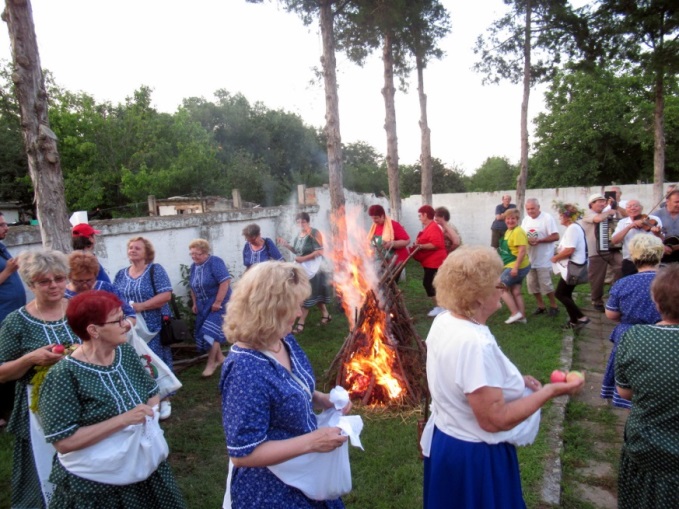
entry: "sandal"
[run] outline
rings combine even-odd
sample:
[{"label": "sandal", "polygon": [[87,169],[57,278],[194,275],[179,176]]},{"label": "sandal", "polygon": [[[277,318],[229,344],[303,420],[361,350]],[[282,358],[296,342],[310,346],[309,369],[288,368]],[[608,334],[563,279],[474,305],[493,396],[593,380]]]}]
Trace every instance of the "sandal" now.
[{"label": "sandal", "polygon": [[326,325],[332,321],[332,317],[329,313],[327,316],[322,316],[320,324],[322,325]]},{"label": "sandal", "polygon": [[295,334],[301,334],[304,330],[305,324],[303,323],[297,323],[293,329],[292,332]]}]

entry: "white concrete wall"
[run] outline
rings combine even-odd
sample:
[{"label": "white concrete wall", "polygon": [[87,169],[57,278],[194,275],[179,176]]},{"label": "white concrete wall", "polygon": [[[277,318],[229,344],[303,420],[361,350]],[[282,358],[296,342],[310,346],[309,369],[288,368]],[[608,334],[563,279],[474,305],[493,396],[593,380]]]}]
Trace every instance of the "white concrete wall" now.
[{"label": "white concrete wall", "polygon": [[[180,281],[180,264],[191,265],[191,260],[188,254],[188,243],[195,238],[203,238],[211,242],[213,253],[224,259],[235,279],[243,273],[242,251],[245,240],[240,232],[249,223],[259,223],[263,236],[275,239],[280,236],[290,239],[298,232],[293,218],[300,209],[310,213],[312,225],[329,237],[331,219],[329,191],[324,187],[306,190],[306,206],[300,208],[293,205],[187,215],[92,221],[92,227],[103,231],[98,237],[96,254],[112,280],[118,270],[128,266],[126,243],[132,236],[144,236],[152,242],[156,250],[156,261],[167,270],[176,293],[183,296],[186,292]],[[459,230],[465,244],[490,244],[490,229],[496,205],[500,203],[502,194],[516,195],[511,191],[499,191],[492,193],[462,193],[433,195],[433,207],[444,206],[450,210],[452,221]],[[541,204],[542,211],[557,215],[552,208],[552,200],[575,203],[585,210],[588,196],[603,188],[573,188],[528,190],[526,198],[537,198]],[[346,206],[366,232],[372,223],[367,213],[368,206],[379,203],[388,211],[387,199],[345,191]],[[24,250],[42,249],[38,226],[11,227],[6,242],[14,256]],[[421,196],[412,196],[402,201],[402,223],[413,240],[421,229],[416,213],[421,204]],[[652,185],[622,185],[623,200],[635,198],[640,200],[646,212],[655,205],[652,200]],[[289,252],[282,250],[283,254],[289,257]]]},{"label": "white concrete wall", "polygon": [[[192,263],[188,253],[188,245],[194,238],[203,238],[210,242],[214,254],[223,258],[233,277],[237,279],[243,273],[242,252],[245,240],[241,233],[245,226],[252,223],[258,224],[264,237],[275,239],[280,236],[290,239],[298,232],[293,216],[302,209],[310,214],[312,225],[327,235],[330,231],[330,201],[327,188],[307,189],[307,205],[302,207],[290,206],[247,209],[234,211],[128,219],[118,219],[103,221],[91,221],[91,225],[102,232],[97,238],[95,253],[112,280],[119,269],[129,266],[126,252],[127,242],[131,237],[142,236],[152,241],[156,252],[155,261],[167,270],[175,292],[179,295],[186,295],[186,290],[181,284],[180,264],[188,265]],[[38,226],[18,226],[11,228],[5,242],[14,256],[23,251],[43,249]],[[367,196],[346,192],[346,201],[348,206],[366,209],[372,203],[380,203],[386,208],[386,200],[372,200]],[[371,222],[366,212],[364,216],[364,228]],[[290,257],[288,250],[280,249],[284,256]]]},{"label": "white concrete wall", "polygon": [[[495,207],[501,203],[501,197],[505,194],[512,196],[512,203],[515,203],[516,191],[507,190],[490,193],[471,193],[437,194],[433,196],[433,208],[441,206],[448,208],[451,214],[451,221],[459,230],[464,243],[490,245],[491,234],[490,227],[494,217]],[[539,189],[526,191],[526,198],[538,198],[542,211],[553,215],[558,225],[558,215],[552,207],[552,201],[576,204],[585,211],[588,207],[588,197],[594,193],[603,193],[604,187],[579,187],[575,188]],[[413,239],[421,229],[416,212],[421,205],[421,196],[412,196],[402,201],[402,223]],[[626,185],[620,186],[622,193],[621,200],[638,199],[647,213],[654,205],[652,183],[641,185]],[[565,230],[559,225],[560,231]]]}]

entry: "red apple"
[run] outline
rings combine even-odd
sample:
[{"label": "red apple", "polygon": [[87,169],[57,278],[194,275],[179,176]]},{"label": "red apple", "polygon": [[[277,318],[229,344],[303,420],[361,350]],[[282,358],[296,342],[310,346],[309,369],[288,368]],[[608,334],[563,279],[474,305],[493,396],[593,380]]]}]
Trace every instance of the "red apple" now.
[{"label": "red apple", "polygon": [[566,382],[572,382],[576,380],[576,379],[580,379],[584,380],[585,378],[584,374],[579,371],[570,371],[566,377]]},{"label": "red apple", "polygon": [[64,354],[65,350],[65,347],[63,346],[64,345],[58,344],[54,346],[51,351],[56,354]]},{"label": "red apple", "polygon": [[550,378],[550,382],[553,383],[561,383],[566,382],[567,376],[563,371],[558,370],[554,370],[551,374]]}]

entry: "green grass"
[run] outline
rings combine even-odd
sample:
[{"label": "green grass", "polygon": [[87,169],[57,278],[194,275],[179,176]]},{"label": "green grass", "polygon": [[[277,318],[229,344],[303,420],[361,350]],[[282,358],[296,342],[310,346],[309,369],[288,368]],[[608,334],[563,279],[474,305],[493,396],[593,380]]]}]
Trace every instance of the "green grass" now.
[{"label": "green grass", "polygon": [[13,436],[7,433],[3,429],[0,433],[0,508],[10,508],[10,487],[12,462]]},{"label": "green grass", "polygon": [[[366,451],[350,447],[353,484],[353,491],[343,499],[349,509],[379,508],[392,509],[422,507],[422,465],[417,446],[417,421],[422,415],[422,409],[389,409],[355,408],[363,416],[365,427],[361,438]],[[184,386],[173,399],[173,417],[163,424],[170,447],[170,463],[190,508],[221,507],[228,461],[222,427],[217,375],[209,379],[201,379],[202,364],[181,372],[179,376]],[[556,319],[542,315],[529,320],[529,325],[503,323],[509,313],[504,307],[488,323],[502,349],[524,374],[530,374],[544,382],[558,365],[561,343],[560,324],[566,319],[563,310]],[[349,332],[345,316],[334,306],[330,306],[333,321],[325,326],[319,326],[320,315],[317,309],[311,311],[304,331],[298,338],[314,367],[320,389],[328,391],[332,385],[326,380],[325,372]],[[539,499],[544,459],[552,453],[545,440],[551,417],[548,410],[543,412],[543,422],[536,444],[518,449],[525,498],[529,508],[541,507]],[[431,307],[431,301],[426,297],[421,283],[422,270],[418,263],[410,263],[407,268],[407,281],[401,285],[417,331],[425,340],[432,320],[425,315]],[[11,442],[5,434],[0,439],[0,502],[8,500]],[[527,310],[534,307],[533,297],[526,297]]]}]

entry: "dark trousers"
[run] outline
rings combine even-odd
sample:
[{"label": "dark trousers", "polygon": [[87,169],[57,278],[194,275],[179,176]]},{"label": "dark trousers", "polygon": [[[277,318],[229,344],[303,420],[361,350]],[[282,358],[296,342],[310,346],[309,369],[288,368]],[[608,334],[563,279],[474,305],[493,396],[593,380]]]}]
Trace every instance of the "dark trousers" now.
[{"label": "dark trousers", "polygon": [[576,286],[569,285],[561,278],[557,286],[555,293],[555,297],[563,304],[567,311],[571,323],[577,323],[578,319],[583,317],[584,315],[575,303],[572,297],[573,292]]},{"label": "dark trousers", "polygon": [[622,266],[622,277],[625,277],[631,275],[636,274],[638,271],[635,264],[629,259],[623,259]]}]

